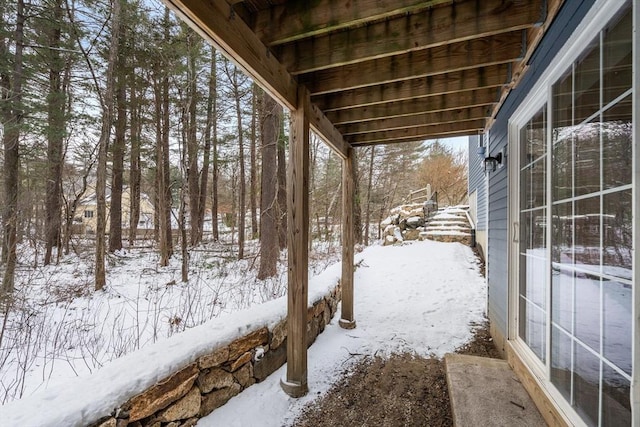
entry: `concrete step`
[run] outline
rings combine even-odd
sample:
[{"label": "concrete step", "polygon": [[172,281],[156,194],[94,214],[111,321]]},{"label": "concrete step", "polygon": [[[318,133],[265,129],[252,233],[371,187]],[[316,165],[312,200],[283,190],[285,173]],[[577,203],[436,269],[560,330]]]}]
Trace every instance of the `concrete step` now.
[{"label": "concrete step", "polygon": [[454,423],[454,427],[478,427],[482,426],[505,427],[519,426],[524,427],[541,427],[547,425],[528,394],[505,360],[455,354],[446,354],[445,359],[445,367]]}]

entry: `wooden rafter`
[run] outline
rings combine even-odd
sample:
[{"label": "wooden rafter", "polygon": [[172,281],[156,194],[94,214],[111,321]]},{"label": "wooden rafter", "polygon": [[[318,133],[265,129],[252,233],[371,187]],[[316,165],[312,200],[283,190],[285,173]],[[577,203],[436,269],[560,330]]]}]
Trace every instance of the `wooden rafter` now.
[{"label": "wooden rafter", "polygon": [[542,0],[507,2],[500,0],[480,0],[454,3],[449,7],[430,8],[416,13],[408,13],[347,31],[340,31],[323,36],[310,38],[278,47],[276,53],[283,65],[294,74],[306,73],[400,54],[413,51],[417,51],[529,28],[541,22],[541,8]]},{"label": "wooden rafter", "polygon": [[440,111],[423,113],[415,115],[385,118],[377,120],[365,122],[359,122],[338,126],[338,130],[346,137],[353,135],[386,130],[391,130],[430,125],[460,122],[485,118],[490,110],[489,106],[477,107],[455,110]]},{"label": "wooden rafter", "polygon": [[444,95],[408,100],[393,102],[386,104],[379,104],[358,108],[341,110],[329,112],[327,114],[328,119],[336,125],[351,123],[364,122],[386,118],[423,114],[429,112],[452,110],[480,106],[486,106],[497,102],[499,93],[498,89],[481,89],[481,90],[462,92],[453,95]]},{"label": "wooden rafter", "polygon": [[397,81],[482,67],[516,61],[524,55],[522,31],[508,33],[441,46],[427,50],[406,53],[392,57],[378,59],[356,64],[305,74],[299,77],[299,81],[303,82],[309,89],[312,95],[327,93],[389,83]]},{"label": "wooden rafter", "polygon": [[508,77],[510,64],[501,64],[477,68],[401,81],[370,87],[359,88],[347,91],[316,96],[311,99],[320,109],[326,112],[342,109],[430,96],[440,95],[477,89],[504,86],[510,83]]},{"label": "wooden rafter", "polygon": [[476,133],[485,128],[486,118],[476,120],[415,127],[374,132],[360,135],[353,135],[346,138],[351,144],[357,144],[398,140],[421,140],[428,139],[430,135],[439,134],[437,135],[455,134],[463,131],[468,133]]}]

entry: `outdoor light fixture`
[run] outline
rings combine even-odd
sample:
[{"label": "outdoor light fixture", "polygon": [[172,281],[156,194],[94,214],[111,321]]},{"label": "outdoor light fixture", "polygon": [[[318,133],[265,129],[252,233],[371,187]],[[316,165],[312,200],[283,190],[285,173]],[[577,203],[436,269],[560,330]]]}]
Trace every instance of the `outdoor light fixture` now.
[{"label": "outdoor light fixture", "polygon": [[495,172],[497,167],[502,165],[503,159],[503,154],[504,153],[500,152],[497,155],[493,156],[489,156],[484,158],[484,169],[485,173],[488,169],[489,166],[491,172]]}]

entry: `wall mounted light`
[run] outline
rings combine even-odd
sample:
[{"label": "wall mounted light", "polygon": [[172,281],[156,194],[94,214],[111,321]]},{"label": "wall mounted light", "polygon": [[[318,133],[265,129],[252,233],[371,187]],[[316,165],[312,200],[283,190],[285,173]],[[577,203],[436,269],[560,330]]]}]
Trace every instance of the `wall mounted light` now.
[{"label": "wall mounted light", "polygon": [[484,158],[484,171],[490,170],[491,172],[495,172],[497,167],[502,166],[503,160],[503,154],[504,153],[500,152],[497,155],[493,156],[489,156]]}]

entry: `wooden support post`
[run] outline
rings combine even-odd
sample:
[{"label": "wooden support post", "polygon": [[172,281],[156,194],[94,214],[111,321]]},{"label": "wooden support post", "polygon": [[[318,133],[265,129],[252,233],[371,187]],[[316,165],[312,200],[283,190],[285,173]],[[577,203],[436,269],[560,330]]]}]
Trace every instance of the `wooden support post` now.
[{"label": "wooden support post", "polygon": [[347,149],[347,157],[343,160],[342,175],[343,190],[342,199],[342,276],[341,280],[342,296],[342,302],[341,317],[338,324],[343,328],[348,329],[352,329],[356,327],[353,308],[354,302],[354,289],[353,285],[354,269],[354,232],[353,227],[354,199],[353,163],[354,159],[352,148]]},{"label": "wooden support post", "polygon": [[308,270],[309,208],[309,108],[310,98],[308,92],[303,86],[298,87],[298,109],[291,112],[290,153],[287,181],[287,199],[288,221],[287,235],[288,253],[288,306],[287,367],[286,378],[281,379],[281,386],[286,393],[293,397],[302,397],[308,392],[307,377],[307,340]]}]

